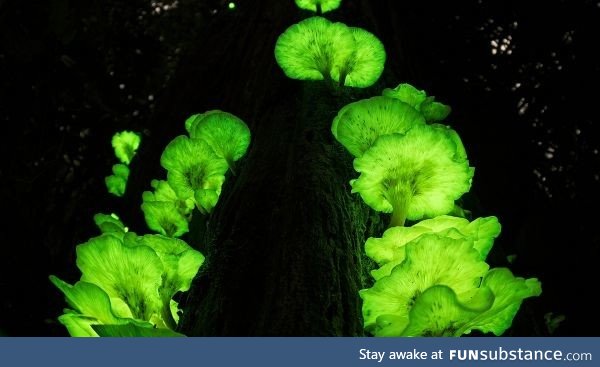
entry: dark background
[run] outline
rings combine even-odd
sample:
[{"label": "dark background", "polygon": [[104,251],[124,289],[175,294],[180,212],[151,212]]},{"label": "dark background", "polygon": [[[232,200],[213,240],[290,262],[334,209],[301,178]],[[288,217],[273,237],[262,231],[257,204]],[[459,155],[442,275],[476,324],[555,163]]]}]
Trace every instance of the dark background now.
[{"label": "dark background", "polygon": [[[142,191],[148,189],[150,179],[164,176],[157,159],[166,143],[183,132],[183,120],[191,114],[219,108],[234,113],[246,121],[253,131],[259,128],[266,107],[284,98],[295,99],[294,87],[302,82],[286,80],[273,58],[274,40],[285,28],[308,15],[296,9],[292,0],[238,0],[234,10],[227,9],[229,1],[155,0],[60,0],[36,1],[0,0],[0,122],[2,129],[0,182],[3,213],[0,247],[0,336],[67,335],[56,319],[65,305],[60,293],[46,279],[52,273],[72,283],[79,278],[73,248],[97,233],[91,217],[98,212],[116,212],[137,233],[146,231],[139,205]],[[543,296],[526,301],[507,335],[536,336],[558,335],[573,336],[598,335],[596,294],[599,289],[597,267],[600,251],[597,208],[600,203],[600,144],[597,111],[600,62],[596,56],[600,31],[600,1],[446,1],[344,0],[341,9],[326,17],[368,29],[381,39],[388,54],[385,73],[378,84],[364,93],[375,95],[385,88],[409,81],[454,108],[447,122],[460,133],[476,173],[471,193],[464,200],[475,215],[497,215],[504,227],[488,262],[495,266],[508,266],[507,255],[517,255],[510,267],[519,276],[538,277],[543,283]],[[109,142],[112,134],[125,129],[141,132],[144,137],[138,157],[134,160],[127,195],[121,200],[107,194],[103,180],[116,160]],[[564,320],[551,335],[544,319],[550,312],[552,317],[564,315]]]}]

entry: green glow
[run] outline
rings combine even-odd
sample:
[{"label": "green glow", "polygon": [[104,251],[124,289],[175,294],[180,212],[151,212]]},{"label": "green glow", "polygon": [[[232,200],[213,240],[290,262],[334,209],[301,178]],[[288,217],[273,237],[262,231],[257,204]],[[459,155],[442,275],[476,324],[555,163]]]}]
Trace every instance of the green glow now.
[{"label": "green glow", "polygon": [[369,99],[361,100],[347,105],[342,108],[334,119],[332,125],[332,133],[341,144],[355,157],[360,157],[372,146],[379,136],[394,133],[403,134],[414,126],[426,124],[424,118],[415,110],[405,103],[385,97],[374,97]]},{"label": "green glow", "polygon": [[114,149],[116,157],[123,163],[127,165],[130,163],[140,145],[141,141],[141,137],[137,133],[129,131],[123,131],[115,134],[112,139],[112,145]]},{"label": "green glow", "polygon": [[530,297],[539,296],[542,292],[541,287],[541,283],[535,278],[526,279],[514,276],[508,268],[497,268],[489,271],[482,281],[481,287],[487,287],[491,290],[495,297],[493,304],[490,309],[480,314],[461,327],[458,333],[470,333],[470,331],[475,329],[484,332],[491,332],[496,335],[500,335],[506,331],[511,325],[514,317],[518,311],[523,300]]},{"label": "green glow", "polygon": [[185,136],[178,136],[168,144],[161,157],[161,165],[168,171],[167,180],[179,199],[184,201],[192,199],[203,214],[211,212],[216,202],[215,200],[207,201],[198,201],[195,197],[196,191],[211,191],[218,199],[228,166],[226,160],[216,155],[212,148],[203,140],[199,139],[191,139]]},{"label": "green glow", "polygon": [[360,295],[363,300],[363,316],[366,330],[377,336],[401,336],[410,322],[409,314],[417,298],[433,285],[444,285],[450,287],[462,302],[474,296],[473,291],[478,287],[482,277],[487,273],[488,266],[481,258],[480,253],[474,249],[472,241],[464,239],[453,239],[430,234],[424,234],[406,245],[406,260],[392,270],[391,274],[376,281],[372,288],[360,291]]},{"label": "green glow", "polygon": [[192,199],[184,200],[179,200],[176,194],[170,186],[167,181],[152,180],[152,185],[156,191],[153,192],[147,191],[142,194],[143,202],[141,207],[147,224],[150,229],[164,235],[171,237],[178,237],[188,232],[189,228],[188,224],[191,219],[191,213],[195,203]]},{"label": "green glow", "polygon": [[363,156],[355,159],[354,169],[361,174],[358,179],[351,181],[352,193],[359,193],[365,202],[375,210],[392,214],[391,226],[403,225],[405,218],[418,221],[424,217],[433,217],[446,214],[453,210],[455,201],[470,188],[473,170],[457,151],[457,147],[447,128],[427,125],[417,125],[404,134],[381,135],[375,142],[372,147],[365,152]]},{"label": "green glow", "polygon": [[107,176],[105,179],[105,183],[109,193],[119,197],[123,196],[126,190],[127,184],[128,179],[130,171],[128,167],[124,164],[119,163],[112,166],[113,175]]},{"label": "green glow", "polygon": [[302,9],[311,11],[319,13],[318,9],[320,6],[320,12],[325,13],[337,9],[340,5],[342,0],[294,0],[297,6]]},{"label": "green glow", "polygon": [[480,254],[484,261],[493,245],[494,239],[499,235],[501,227],[496,217],[479,218],[470,223],[467,219],[448,216],[439,216],[432,219],[424,220],[409,227],[392,227],[385,231],[382,238],[369,238],[365,244],[365,253],[381,267],[372,271],[373,277],[377,280],[390,274],[393,268],[405,260],[405,245],[425,234],[433,234],[454,239],[462,239],[473,241],[473,246]]},{"label": "green glow", "polygon": [[397,99],[407,103],[422,113],[425,118],[428,122],[442,121],[450,114],[451,110],[449,106],[436,102],[434,97],[428,97],[425,91],[417,89],[411,85],[403,82],[393,89],[386,88],[382,93],[384,96]]},{"label": "green glow", "polygon": [[383,71],[386,58],[386,53],[383,45],[379,39],[369,32],[360,28],[350,27],[355,42],[353,54],[341,68],[333,68],[331,72],[332,79],[342,85],[363,88],[373,85],[379,78]]},{"label": "green glow", "polygon": [[232,10],[236,8],[236,4],[232,2],[228,3],[228,7],[231,11]]},{"label": "green glow", "polygon": [[245,155],[250,143],[251,135],[249,128],[242,120],[229,113],[221,111],[209,111],[201,118],[197,118],[190,127],[189,133],[192,139],[200,139],[206,141],[213,149],[218,156],[226,160],[230,169],[233,170],[235,162]]},{"label": "green glow", "polygon": [[160,316],[161,306],[161,301],[158,290],[162,282],[163,265],[160,259],[152,249],[146,246],[129,247],[124,245],[122,241],[112,235],[103,235],[92,239],[77,247],[77,265],[82,273],[81,281],[92,283],[100,287],[112,298],[121,299],[128,307],[134,319],[150,321],[155,314]]},{"label": "green glow", "polygon": [[342,69],[354,52],[355,42],[351,30],[345,25],[341,23],[333,23],[322,17],[311,17],[291,26],[278,38],[275,48],[275,57],[277,62],[287,76],[293,79],[308,80],[322,80],[331,78],[332,69]]},{"label": "green glow", "polygon": [[107,233],[114,234],[121,238],[128,230],[116,214],[112,213],[110,215],[99,213],[94,216],[94,221],[97,226],[101,231],[103,233]]},{"label": "green glow", "polygon": [[159,235],[151,235],[137,236],[133,234],[128,234],[125,238],[125,245],[133,247],[148,247],[155,251],[163,265],[162,283],[158,291],[161,301],[161,317],[169,328],[174,329],[176,325],[173,313],[173,309],[171,301],[172,297],[178,292],[183,292],[189,290],[192,281],[205,259],[201,253],[191,247],[184,241]]},{"label": "green glow", "polygon": [[480,313],[490,308],[494,299],[494,295],[486,288],[481,288],[474,290],[472,297],[466,297],[461,301],[455,292],[449,287],[442,285],[438,285],[428,288],[421,296],[417,297],[409,315],[409,322],[406,327],[402,332],[401,336],[429,336],[433,337],[446,336],[446,337],[463,335],[457,328],[467,323],[474,318]]}]

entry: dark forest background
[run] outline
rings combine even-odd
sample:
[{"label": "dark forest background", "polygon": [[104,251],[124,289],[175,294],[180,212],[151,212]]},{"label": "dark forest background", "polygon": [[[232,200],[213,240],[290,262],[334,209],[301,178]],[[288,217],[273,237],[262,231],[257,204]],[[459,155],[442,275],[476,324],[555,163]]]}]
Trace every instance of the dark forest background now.
[{"label": "dark forest background", "polygon": [[[334,149],[327,127],[338,108],[354,99],[380,94],[382,89],[408,81],[454,108],[447,122],[460,133],[476,173],[471,192],[464,201],[475,216],[496,215],[504,227],[488,262],[495,266],[509,266],[516,275],[541,279],[543,295],[526,301],[507,336],[585,336],[598,334],[597,294],[600,241],[597,210],[600,203],[600,131],[598,124],[600,1],[500,1],[485,0],[445,1],[344,0],[341,8],[326,17],[369,30],[381,39],[389,56],[381,81],[369,89],[332,97],[322,85],[286,79],[272,57],[276,36],[309,14],[297,9],[292,0],[103,0],[54,0],[40,1],[0,0],[0,122],[2,129],[0,179],[3,214],[0,244],[0,336],[67,335],[56,319],[65,305],[62,295],[48,283],[49,273],[74,283],[80,275],[75,265],[75,246],[98,234],[91,217],[98,212],[117,212],[134,232],[148,232],[139,206],[151,179],[165,177],[158,160],[166,143],[184,132],[183,121],[191,114],[218,108],[235,114],[248,123],[255,139],[238,177],[229,177],[218,208],[205,231],[202,223],[195,223],[192,244],[214,259],[187,298],[183,330],[192,335],[360,335],[358,289],[367,285],[364,275],[370,265],[360,254],[360,245],[368,235],[379,231],[386,217],[374,214],[349,193],[347,182],[352,177],[351,160]],[[116,161],[109,142],[113,134],[124,129],[142,132],[143,139],[124,199],[108,195],[103,181]],[[326,231],[345,238],[346,249],[325,246],[321,257],[311,243],[320,243]],[[318,192],[332,199],[323,207],[307,206],[319,202]],[[364,276],[347,277],[353,263]],[[341,203],[348,206],[349,213],[335,212]],[[335,279],[336,290],[321,285]]]}]

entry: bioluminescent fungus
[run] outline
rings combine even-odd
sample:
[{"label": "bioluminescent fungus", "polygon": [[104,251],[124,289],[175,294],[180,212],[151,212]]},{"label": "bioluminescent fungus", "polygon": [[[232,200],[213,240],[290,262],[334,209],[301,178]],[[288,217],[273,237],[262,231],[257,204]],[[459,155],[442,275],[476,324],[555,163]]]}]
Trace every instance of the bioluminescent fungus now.
[{"label": "bioluminescent fungus", "polygon": [[374,84],[379,78],[383,71],[386,58],[386,53],[383,45],[379,39],[371,33],[363,29],[354,27],[350,27],[354,41],[354,51],[341,68],[333,68],[331,72],[331,76],[334,81],[338,82],[338,85],[362,88],[368,87]]},{"label": "bioluminescent fungus", "polygon": [[354,52],[355,41],[351,29],[342,23],[333,23],[322,17],[311,17],[291,26],[278,38],[275,48],[275,59],[288,78],[303,80],[327,80],[331,78],[332,69],[342,69]]},{"label": "bioluminescent fungus", "polygon": [[428,122],[442,121],[450,114],[451,108],[444,104],[435,101],[435,97],[428,97],[425,91],[417,89],[411,85],[406,83],[401,83],[395,89],[386,88],[382,93],[384,96],[397,99],[407,103],[422,113],[425,118]]},{"label": "bioluminescent fungus", "polygon": [[380,136],[371,147],[360,157],[354,160],[354,169],[361,173],[359,178],[351,181],[352,193],[359,193],[365,202],[375,210],[392,214],[390,226],[402,226],[406,219],[415,220],[447,214],[453,210],[455,201],[469,190],[474,170],[462,156],[448,128],[428,125],[415,126],[404,134],[390,134]]},{"label": "bioluminescent fungus", "polygon": [[[93,324],[123,324],[130,322],[131,314],[128,309],[116,307],[114,309],[111,300],[106,292],[96,285],[91,283],[82,281],[78,282],[74,285],[70,285],[54,276],[50,276],[50,280],[64,295],[70,309],[67,309],[65,314],[59,317],[59,321],[66,327],[71,336],[98,336],[92,328]],[[122,313],[119,316],[119,309]]]},{"label": "bioluminescent fungus", "polygon": [[190,126],[189,132],[191,139],[199,139],[203,140],[210,145],[218,156],[225,159],[230,169],[234,173],[234,162],[238,160],[244,156],[250,144],[251,134],[247,125],[239,118],[229,113],[221,111],[209,111],[200,118],[197,118]]},{"label": "bioluminescent fungus", "polygon": [[306,10],[312,11],[318,14],[325,13],[337,9],[340,5],[342,0],[295,0],[296,5],[300,8]]},{"label": "bioluminescent fungus", "polygon": [[184,241],[177,239],[159,235],[151,235],[137,236],[133,234],[128,234],[125,238],[124,242],[127,246],[136,247],[148,247],[155,251],[163,265],[162,282],[158,290],[161,302],[161,318],[169,328],[174,329],[176,325],[175,314],[173,308],[172,298],[178,292],[183,292],[189,290],[192,281],[205,259],[201,253],[191,247]]},{"label": "bioluminescent fungus", "polygon": [[91,239],[85,243],[77,246],[77,265],[82,273],[81,280],[98,286],[112,298],[120,299],[127,305],[133,318],[146,321],[150,321],[154,316],[161,314],[161,302],[158,290],[162,282],[163,265],[156,252],[149,247],[145,246],[130,247],[124,245],[122,241],[113,236],[103,235]]},{"label": "bioluminescent fungus", "polygon": [[505,268],[496,268],[490,270],[485,276],[482,281],[481,287],[488,287],[494,295],[494,300],[490,309],[481,313],[460,328],[458,332],[462,334],[471,332],[471,330],[478,330],[484,332],[490,332],[498,336],[505,332],[511,325],[514,317],[518,311],[524,299],[541,295],[541,284],[538,279],[534,278],[525,279],[520,277],[515,277],[509,269]]},{"label": "bioluminescent fungus", "polygon": [[405,260],[405,245],[425,234],[433,234],[454,239],[465,239],[473,241],[473,246],[480,254],[484,261],[493,245],[494,239],[499,235],[501,227],[496,217],[489,217],[479,218],[471,222],[466,219],[442,215],[437,217],[419,222],[410,227],[392,227],[386,230],[381,238],[370,237],[365,244],[365,253],[381,267],[370,272],[376,280],[390,274],[393,268]]},{"label": "bioluminescent fungus", "polygon": [[141,206],[147,224],[150,229],[166,236],[173,237],[178,237],[189,231],[189,226],[188,224],[191,219],[191,214],[194,207],[194,200],[190,198],[186,200],[180,200],[175,192],[170,186],[167,181],[157,180],[153,180],[151,184],[155,192],[147,191],[143,192],[142,196],[143,202]]},{"label": "bioluminescent fungus", "polygon": [[113,213],[109,215],[107,214],[99,213],[94,215],[94,221],[97,227],[100,229],[101,233],[106,234],[106,233],[113,234],[120,238],[123,238],[124,233],[128,232],[128,228],[125,226],[117,215]]},{"label": "bioluminescent fungus", "polygon": [[407,104],[397,100],[380,96],[354,102],[343,107],[333,121],[332,126],[332,132],[335,138],[355,157],[361,157],[375,142],[379,136],[395,133],[403,134],[416,125],[425,125],[425,121],[421,114]]},{"label": "bioluminescent fungus", "polygon": [[178,136],[170,142],[163,152],[161,159],[161,166],[167,170],[167,181],[180,200],[186,200],[193,199],[199,210],[204,214],[210,213],[217,202],[228,166],[227,161],[216,154],[213,149],[206,141],[199,139],[191,139],[185,136]]},{"label": "bioluminescent fungus", "polygon": [[114,195],[119,197],[123,196],[126,190],[128,178],[130,173],[129,167],[127,165],[119,163],[112,166],[112,170],[113,174],[105,178],[105,182],[108,192]]},{"label": "bioluminescent fungus", "polygon": [[134,132],[128,131],[123,131],[115,134],[112,139],[112,144],[116,157],[124,164],[129,165],[141,143],[141,139],[140,135]]},{"label": "bioluminescent fungus", "polygon": [[372,288],[360,291],[360,295],[363,300],[363,314],[365,329],[376,336],[401,336],[410,321],[409,314],[418,297],[432,286],[443,285],[450,287],[458,296],[462,300],[472,297],[474,289],[478,287],[489,267],[481,258],[480,253],[474,249],[472,241],[465,239],[453,239],[432,234],[424,234],[406,245],[406,260],[392,270],[391,274],[376,281]]}]

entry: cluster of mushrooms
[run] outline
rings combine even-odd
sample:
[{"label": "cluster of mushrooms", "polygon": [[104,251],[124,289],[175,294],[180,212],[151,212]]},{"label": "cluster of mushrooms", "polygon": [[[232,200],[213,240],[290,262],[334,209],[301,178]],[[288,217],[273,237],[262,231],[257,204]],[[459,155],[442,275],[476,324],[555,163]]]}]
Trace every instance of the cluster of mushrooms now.
[{"label": "cluster of mushrooms", "polygon": [[[116,215],[97,214],[94,219],[102,234],[76,247],[77,257],[76,263],[82,274],[78,282],[72,286],[53,275],[49,279],[64,295],[69,306],[58,319],[67,329],[71,336],[146,336],[155,337],[184,336],[175,332],[181,311],[174,297],[178,292],[186,292],[205,259],[203,255],[178,237],[188,232],[194,207],[203,215],[210,214],[218,200],[227,171],[235,173],[235,164],[246,152],[250,143],[250,131],[244,122],[230,113],[216,110],[192,116],[184,122],[188,135],[177,136],[166,147],[161,157],[161,164],[167,171],[167,180],[153,180],[151,184],[154,190],[144,192],[142,208],[148,227],[158,234],[138,235],[127,228]],[[120,132],[113,137],[112,144],[121,163],[112,168],[115,174],[106,179],[109,191],[120,196],[125,192],[129,170],[128,166],[140,145],[140,136],[132,132]],[[123,179],[118,174],[125,169],[127,174]]]},{"label": "cluster of mushrooms", "polygon": [[139,147],[141,142],[141,137],[137,133],[129,131],[123,131],[115,134],[113,137],[111,142],[114,149],[115,155],[120,162],[112,166],[112,175],[106,177],[105,182],[108,192],[119,197],[123,196],[126,190],[128,180],[130,172],[129,166]]},{"label": "cluster of mushrooms", "polygon": [[[381,238],[369,238],[365,245],[366,254],[380,266],[371,272],[375,282],[371,288],[362,290],[364,327],[366,331],[376,336],[459,336],[475,330],[500,335],[506,331],[524,299],[542,293],[539,280],[515,277],[507,268],[490,269],[485,260],[500,232],[500,225],[496,217],[479,218],[473,221],[447,214],[455,212],[456,201],[470,189],[474,169],[469,166],[465,149],[456,131],[438,122],[446,118],[451,109],[408,84],[401,84],[394,89],[385,89],[383,95],[348,104],[339,111],[332,124],[332,134],[354,157],[354,168],[361,175],[351,181],[352,192],[360,194],[365,203],[378,212],[391,213],[390,225]],[[414,224],[408,228],[404,226],[408,220]]]}]

